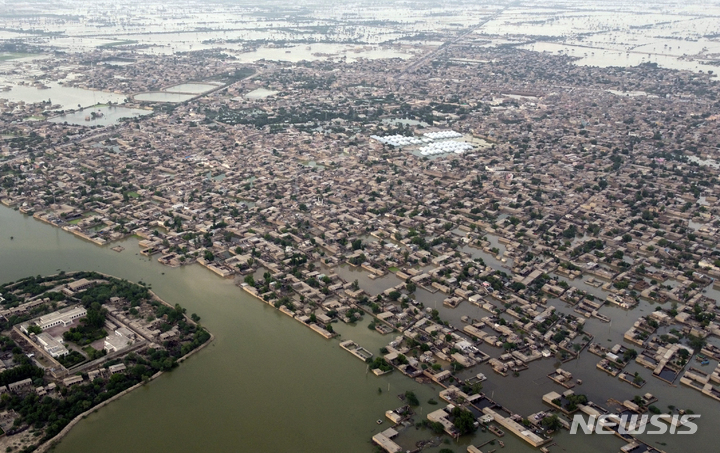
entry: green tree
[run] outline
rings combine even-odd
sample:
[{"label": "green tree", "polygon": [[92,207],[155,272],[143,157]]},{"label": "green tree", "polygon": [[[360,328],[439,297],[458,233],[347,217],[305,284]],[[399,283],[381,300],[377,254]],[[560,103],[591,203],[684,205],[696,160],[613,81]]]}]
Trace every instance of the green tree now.
[{"label": "green tree", "polygon": [[417,406],[419,405],[419,401],[416,395],[411,391],[407,391],[405,392],[405,396],[407,403],[411,406]]},{"label": "green tree", "polygon": [[455,407],[452,411],[452,415],[454,416],[453,425],[457,428],[461,435],[466,434],[472,432],[476,429],[475,424],[475,418],[471,412],[465,409],[459,407]]},{"label": "green tree", "polygon": [[553,414],[544,418],[541,423],[546,429],[550,431],[554,431],[558,430],[562,426],[560,421],[557,415]]},{"label": "green tree", "polygon": [[444,431],[444,427],[442,423],[438,422],[429,422],[429,426],[432,431],[436,434],[442,434]]}]

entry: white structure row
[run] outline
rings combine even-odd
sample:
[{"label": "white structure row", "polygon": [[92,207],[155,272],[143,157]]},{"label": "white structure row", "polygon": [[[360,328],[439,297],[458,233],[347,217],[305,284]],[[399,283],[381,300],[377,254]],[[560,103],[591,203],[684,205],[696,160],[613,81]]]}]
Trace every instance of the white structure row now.
[{"label": "white structure row", "polygon": [[411,136],[397,135],[385,136],[381,137],[376,135],[372,135],[371,138],[381,143],[399,147],[411,145],[416,145],[430,142],[430,139],[422,139],[415,137]]},{"label": "white structure row", "polygon": [[425,137],[433,140],[444,139],[459,138],[463,135],[454,131],[449,130],[447,131],[430,132],[422,135]]},{"label": "white structure row", "polygon": [[461,154],[474,147],[470,144],[465,142],[451,141],[434,143],[427,146],[425,146],[419,149],[421,155],[423,156],[454,153],[457,154]]}]

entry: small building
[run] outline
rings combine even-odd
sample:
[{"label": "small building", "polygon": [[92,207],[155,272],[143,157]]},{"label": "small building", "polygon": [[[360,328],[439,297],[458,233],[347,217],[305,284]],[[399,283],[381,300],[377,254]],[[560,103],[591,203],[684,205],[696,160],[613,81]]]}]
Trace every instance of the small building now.
[{"label": "small building", "polygon": [[122,364],[111,365],[108,369],[111,375],[124,372],[126,368],[125,364],[121,363]]},{"label": "small building", "polygon": [[67,387],[74,385],[83,381],[83,377],[79,375],[75,375],[77,376],[73,376],[63,379],[63,384]]},{"label": "small building", "polygon": [[135,333],[124,327],[115,330],[114,333],[106,337],[104,341],[104,349],[109,353],[116,352],[125,348],[133,343],[136,337]]},{"label": "small building", "polygon": [[15,392],[31,387],[32,387],[32,380],[29,378],[13,383],[12,383],[7,386],[10,391]]},{"label": "small building", "polygon": [[440,409],[427,414],[427,418],[430,422],[439,423],[443,426],[444,431],[453,438],[457,437],[461,434],[450,420],[449,421],[449,416],[455,406],[449,404],[446,408]]},{"label": "small building", "polygon": [[373,436],[372,440],[384,450],[389,453],[401,453],[403,450],[398,444],[391,440],[392,438],[396,437],[398,433],[394,429],[390,428]]},{"label": "small building", "polygon": [[83,278],[72,283],[67,284],[63,289],[63,293],[69,296],[71,296],[78,292],[93,286],[95,282]]}]

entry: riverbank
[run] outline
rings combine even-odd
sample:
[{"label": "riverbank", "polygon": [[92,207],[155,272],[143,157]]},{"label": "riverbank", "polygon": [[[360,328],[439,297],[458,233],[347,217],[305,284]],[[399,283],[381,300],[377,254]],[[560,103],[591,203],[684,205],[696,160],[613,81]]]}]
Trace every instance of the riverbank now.
[{"label": "riverbank", "polygon": [[61,432],[51,439],[40,445],[35,451],[39,453],[43,453],[56,447],[62,438],[66,436],[75,425],[81,420],[87,417],[91,413],[96,412],[110,403],[147,384],[163,374],[163,371],[156,373],[150,378],[148,382],[142,382],[128,389],[90,409],[74,418]]},{"label": "riverbank", "polygon": [[[93,451],[101,444],[105,453],[120,453],[128,450],[188,453],[199,451],[231,452],[248,449],[263,451],[324,451],[328,445],[342,445],[345,453],[366,453],[372,450],[367,435],[377,429],[375,421],[398,402],[396,395],[412,389],[422,402],[437,396],[434,390],[393,372],[379,380],[371,373],[366,374],[366,365],[340,348],[337,342],[325,340],[305,326],[287,320],[286,315],[239,290],[232,280],[222,279],[201,266],[170,268],[130,250],[137,250],[137,239],[129,238],[117,243],[127,250],[119,254],[106,247],[99,247],[8,208],[0,208],[0,223],[4,233],[0,240],[0,275],[7,281],[30,275],[89,269],[129,280],[146,282],[153,292],[166,301],[178,302],[190,312],[202,314],[201,323],[214,334],[213,346],[185,361],[177,373],[164,373],[153,381],[153,385],[135,391],[79,421],[54,450],[58,453]],[[373,351],[384,344],[383,338],[367,329],[365,321],[357,327],[340,323],[335,330],[345,338],[352,338]],[[267,411],[268,404],[293,408],[285,411]],[[274,426],[282,426],[286,435],[276,436]],[[302,439],[303,447],[298,449],[297,439]]]},{"label": "riverbank", "polygon": [[[187,316],[179,304],[171,305],[142,284],[135,284],[106,273],[81,271],[67,273],[61,272],[48,277],[29,277],[0,288],[6,304],[22,302],[28,293],[35,298],[65,293],[71,298],[60,300],[58,307],[69,306],[64,310],[56,311],[47,316],[61,316],[77,303],[74,299],[78,293],[82,296],[86,318],[96,319],[101,310],[93,300],[103,303],[106,329],[116,331],[105,339],[105,350],[111,345],[110,353],[97,360],[94,349],[85,359],[81,368],[71,367],[72,377],[63,379],[67,374],[63,365],[50,358],[50,364],[63,369],[62,373],[46,386],[22,377],[36,376],[35,367],[47,367],[48,353],[36,345],[32,335],[26,335],[29,323],[41,317],[24,323],[21,316],[12,327],[18,345],[28,356],[46,357],[35,363],[28,361],[18,374],[2,377],[6,379],[14,378],[8,386],[11,397],[3,401],[3,408],[17,414],[15,421],[20,432],[7,435],[3,442],[18,444],[28,429],[41,435],[55,435],[36,447],[38,451],[47,451],[57,444],[80,420],[157,378],[214,341],[214,335],[206,331],[196,320]],[[124,307],[128,315],[138,319],[138,313],[156,313],[159,319],[152,332],[135,321],[129,322],[118,308]],[[43,345],[68,333],[67,323],[65,328],[44,330]],[[60,398],[73,402],[57,412],[49,410]],[[47,395],[41,402],[26,402],[35,393],[41,396]],[[32,418],[25,412],[30,403],[35,414]],[[77,410],[93,403],[97,403],[78,415]],[[84,323],[83,332],[88,332],[93,324]],[[71,348],[77,353],[77,348],[88,343],[79,343]],[[77,332],[69,330],[74,343]],[[77,415],[63,426],[68,416]],[[118,344],[119,337],[128,339]],[[25,381],[33,385],[26,389]],[[80,324],[71,320],[70,325]],[[91,345],[98,348],[93,339]],[[24,329],[21,333],[18,326]]]},{"label": "riverbank", "polygon": [[[391,373],[379,379],[366,371],[367,366],[334,343],[319,339],[316,333],[287,322],[286,315],[265,303],[259,304],[230,280],[222,279],[198,265],[173,269],[135,253],[117,253],[106,247],[93,247],[87,242],[10,209],[0,208],[0,220],[6,236],[0,239],[0,274],[9,280],[39,273],[46,275],[62,270],[91,269],[133,281],[145,281],[164,299],[178,302],[192,312],[203,313],[202,323],[214,331],[213,347],[185,362],[181,373],[165,373],[153,382],[152,391],[135,391],[77,424],[57,446],[57,453],[89,452],[101,444],[107,453],[121,453],[130,448],[140,451],[169,450],[185,453],[206,450],[229,452],[252,447],[261,451],[288,451],[297,448],[297,439],[303,439],[303,451],[324,451],[328,445],[341,445],[347,453],[366,453],[372,450],[368,440],[378,429],[375,421],[399,403],[396,394],[413,389],[422,405],[418,410],[427,413],[438,408],[423,402],[437,397],[436,387],[420,384],[399,373]],[[545,376],[554,370],[552,360],[542,360],[518,377],[499,378],[486,364],[480,370],[489,376],[483,391],[495,400],[523,415],[547,409],[536,395],[540,384],[546,392],[556,385]],[[563,366],[584,382],[582,389],[592,401],[604,401],[609,393],[619,400],[632,399],[638,390],[595,369],[597,356],[585,354]],[[669,391],[661,381],[650,378],[641,391],[658,396],[667,404],[680,404],[699,413],[710,413],[718,403],[685,386]],[[585,328],[598,338],[619,340],[635,318],[615,306],[605,308],[614,319],[611,325],[589,320]],[[390,340],[367,329],[368,319],[356,325],[337,323],[334,329],[345,339],[349,338],[375,353]],[[617,451],[623,443],[611,436],[595,437],[593,452]],[[560,432],[557,439],[568,448],[581,449],[588,446],[587,439]],[[712,441],[711,431],[701,424],[698,436],[675,437],[693,446]],[[518,452],[529,452],[533,450],[514,436],[505,436],[506,447]],[[482,443],[487,435],[478,432],[475,436],[461,439],[461,445]],[[268,403],[292,407],[292,411],[266,412]],[[422,431],[402,433],[403,441],[421,440]],[[137,248],[137,239],[129,238],[119,242],[127,251]],[[276,436],[271,427],[281,425],[288,435]],[[672,451],[673,437],[662,437]],[[633,363],[628,366],[630,372],[643,370]],[[461,377],[473,376],[476,370],[467,370]],[[227,420],[243,420],[242,424],[228,424]],[[187,417],[191,411],[203,417]],[[242,372],[243,367],[252,367],[252,372]],[[480,349],[495,350],[483,344]]]},{"label": "riverbank", "polygon": [[[59,434],[39,446],[35,451],[39,453],[43,453],[55,448],[59,443],[70,431],[77,423],[86,418],[89,414],[94,413],[111,403],[136,390],[145,385],[147,385],[164,373],[161,371],[156,373],[146,382],[141,382],[126,390],[79,415],[72,420]],[[211,332],[209,341],[177,360],[180,364],[213,342],[215,338]]]}]

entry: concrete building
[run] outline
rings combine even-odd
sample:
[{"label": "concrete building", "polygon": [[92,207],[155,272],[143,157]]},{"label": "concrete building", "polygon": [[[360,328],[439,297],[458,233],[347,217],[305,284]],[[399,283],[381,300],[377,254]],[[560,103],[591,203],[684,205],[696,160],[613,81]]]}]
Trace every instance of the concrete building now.
[{"label": "concrete building", "polygon": [[391,440],[399,434],[393,428],[389,428],[381,433],[374,435],[372,439],[378,445],[384,450],[389,453],[398,453],[402,452],[402,448],[398,444]]},{"label": "concrete building", "polygon": [[104,349],[108,352],[115,352],[123,349],[130,345],[134,342],[136,335],[131,331],[124,327],[115,330],[114,333],[106,337],[104,341]]},{"label": "concrete building", "polygon": [[58,311],[41,317],[35,322],[39,327],[44,330],[57,326],[68,326],[78,319],[86,316],[87,312],[85,308],[81,306],[78,306],[66,311]]},{"label": "concrete building", "polygon": [[79,376],[73,376],[66,378],[63,380],[63,384],[67,387],[74,385],[83,381],[83,377],[78,375]]},{"label": "concrete building", "polygon": [[64,346],[62,338],[56,338],[45,332],[43,332],[35,336],[40,345],[54,358],[56,358],[68,354],[69,352],[65,346]]},{"label": "concrete building", "polygon": [[111,375],[124,372],[126,368],[125,364],[121,363],[119,364],[113,365],[108,368],[108,372],[109,371]]},{"label": "concrete building", "polygon": [[8,389],[12,392],[17,392],[24,389],[33,387],[32,386],[32,379],[28,378],[14,383],[8,384]]},{"label": "concrete building", "polygon": [[93,286],[95,282],[83,278],[71,283],[67,284],[63,291],[66,295],[71,296],[78,292]]}]

